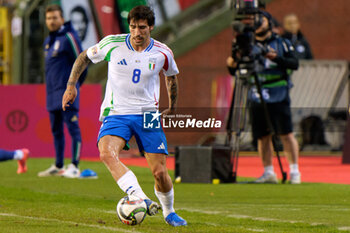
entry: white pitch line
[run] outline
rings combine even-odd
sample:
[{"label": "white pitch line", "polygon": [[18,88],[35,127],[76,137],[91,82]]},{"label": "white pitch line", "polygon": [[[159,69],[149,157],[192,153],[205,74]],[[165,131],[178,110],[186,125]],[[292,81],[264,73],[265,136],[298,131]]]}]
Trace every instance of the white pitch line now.
[{"label": "white pitch line", "polygon": [[117,214],[116,210],[111,211],[113,210],[104,210],[93,208],[89,208],[89,210],[102,212],[105,213],[116,215]]},{"label": "white pitch line", "polygon": [[[230,217],[238,219],[251,219],[253,220],[266,222],[267,221],[274,222],[289,223],[294,224],[298,223],[307,224],[312,226],[327,225],[326,223],[310,223],[302,221],[296,220],[284,220],[271,218],[259,217],[255,217],[247,215],[231,214],[227,215],[227,211],[211,211],[198,209],[178,208],[178,210],[182,210],[195,213],[199,213],[211,215],[221,215],[225,214],[226,217]],[[97,209],[95,208],[89,208],[89,210],[97,211],[110,214],[115,214],[115,211]],[[350,226],[341,226],[336,228],[339,230],[346,231],[350,231]],[[261,229],[257,229],[247,228],[241,227],[247,230],[259,232],[263,232],[266,230]],[[218,224],[210,222],[207,222],[206,225],[210,225],[215,226]],[[157,216],[151,216],[154,217],[159,217],[159,215],[155,215]]]},{"label": "white pitch line", "polygon": [[[280,210],[283,208],[277,207],[273,207],[271,208],[263,208],[266,210],[273,210],[271,211],[276,210]],[[302,209],[296,208],[285,208],[283,209],[288,209],[288,211],[302,211]]]},{"label": "white pitch line", "polygon": [[[97,211],[110,214],[116,214],[116,212],[115,211],[105,210],[98,209],[94,208],[89,208],[89,210]],[[266,230],[261,229],[257,229],[241,227],[240,228],[247,230],[258,232],[263,232]],[[212,226],[217,227],[222,225],[212,222],[203,222],[204,225]],[[156,216],[152,216],[152,218],[163,218],[163,216],[161,215],[154,215]],[[222,213],[217,211],[215,214],[220,214]],[[207,214],[212,214],[212,212],[208,212]],[[201,213],[203,213],[202,211]]]},{"label": "white pitch line", "polygon": [[75,225],[78,225],[105,230],[117,232],[134,233],[142,233],[134,230],[131,231],[123,229],[111,227],[95,225],[91,224],[82,223],[78,222],[68,221],[63,220],[46,218],[38,217],[27,216],[14,214],[12,213],[0,213],[0,216],[12,217],[28,219],[42,221],[47,221],[63,223]]},{"label": "white pitch line", "polygon": [[258,229],[248,228],[244,228],[250,231],[259,232],[264,232],[264,230],[262,229]]},{"label": "white pitch line", "polygon": [[[227,212],[223,211],[209,211],[198,209],[179,208],[179,210],[184,210],[189,212],[206,214],[213,215],[221,215],[225,214],[226,217],[230,217],[238,219],[251,219],[253,220],[266,222],[267,221],[273,222],[288,223],[294,224],[297,223],[307,224],[313,226],[323,225],[328,226],[326,223],[310,223],[302,221],[296,220],[284,220],[271,218],[259,217],[255,217],[247,215],[232,214],[228,214],[227,216]],[[346,230],[350,230],[350,226],[338,226],[337,229],[345,231]]]},{"label": "white pitch line", "polygon": [[322,205],[318,204],[312,204],[312,206],[309,205],[311,204],[265,204],[247,203],[242,204],[238,203],[231,203],[226,206],[240,206],[238,207],[245,206],[268,206],[268,208],[274,208],[272,207],[284,209],[287,208],[289,209],[290,207],[294,208],[299,207],[318,208],[317,209],[323,208],[328,210],[332,209],[337,210],[350,210],[349,208],[344,208],[344,206],[339,206],[341,205],[335,206],[331,204],[327,205],[323,204]]},{"label": "white pitch line", "polygon": [[[94,208],[90,208],[87,210],[95,211],[95,212],[97,211],[103,213],[111,214],[115,215],[117,214],[116,211],[109,210],[105,210]],[[163,216],[158,214],[159,215],[149,216],[147,217],[158,218],[163,218]]]}]

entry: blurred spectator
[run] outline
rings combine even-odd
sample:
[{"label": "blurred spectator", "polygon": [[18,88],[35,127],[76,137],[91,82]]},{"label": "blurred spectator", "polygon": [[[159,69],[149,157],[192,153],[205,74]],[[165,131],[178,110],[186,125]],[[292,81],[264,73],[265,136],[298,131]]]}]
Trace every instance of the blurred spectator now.
[{"label": "blurred spectator", "polygon": [[313,57],[310,46],[306,39],[303,35],[300,30],[300,24],[298,18],[295,14],[291,13],[291,14],[286,15],[283,20],[284,31],[285,31],[282,37],[289,39],[292,43],[294,47],[296,52],[295,53],[298,59],[313,59]]}]

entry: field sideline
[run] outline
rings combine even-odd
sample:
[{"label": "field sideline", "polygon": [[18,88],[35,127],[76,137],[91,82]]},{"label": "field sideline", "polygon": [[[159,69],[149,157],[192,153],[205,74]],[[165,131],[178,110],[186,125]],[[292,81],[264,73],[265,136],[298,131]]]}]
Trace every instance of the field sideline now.
[{"label": "field sideline", "polygon": [[[133,227],[123,225],[118,219],[115,212],[115,208],[119,199],[124,196],[102,163],[81,161],[81,169],[90,168],[97,172],[99,178],[95,180],[88,180],[68,179],[57,177],[38,178],[36,174],[50,165],[54,159],[29,159],[29,172],[21,175],[16,174],[16,162],[12,161],[0,163],[0,232],[8,233],[17,232],[134,232],[282,232],[350,232],[350,185],[336,184],[304,183],[300,185],[232,184],[175,184],[175,207],[178,213],[188,221],[189,225],[184,228],[174,228],[165,224],[161,214],[153,217],[147,217],[141,225]],[[153,179],[148,168],[132,167],[144,190],[154,200]]]}]

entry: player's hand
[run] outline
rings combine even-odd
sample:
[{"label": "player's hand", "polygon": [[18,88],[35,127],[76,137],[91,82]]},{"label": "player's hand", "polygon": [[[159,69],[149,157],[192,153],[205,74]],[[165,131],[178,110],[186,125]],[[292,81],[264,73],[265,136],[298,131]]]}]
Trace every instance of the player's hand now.
[{"label": "player's hand", "polygon": [[68,85],[66,89],[62,98],[62,108],[64,112],[67,109],[65,108],[71,106],[68,104],[73,104],[77,95],[77,91],[76,87],[72,85]]},{"label": "player's hand", "polygon": [[163,117],[167,115],[171,115],[175,113],[175,109],[173,108],[169,108],[167,109],[166,109],[161,113]]}]

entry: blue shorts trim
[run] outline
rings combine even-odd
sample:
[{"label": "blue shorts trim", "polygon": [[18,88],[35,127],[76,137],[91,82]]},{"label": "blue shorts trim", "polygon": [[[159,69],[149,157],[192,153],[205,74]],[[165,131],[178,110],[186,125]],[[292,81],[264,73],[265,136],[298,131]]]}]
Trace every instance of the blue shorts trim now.
[{"label": "blue shorts trim", "polygon": [[97,141],[99,141],[103,136],[110,135],[122,137],[127,143],[134,135],[140,151],[140,152],[168,154],[167,143],[165,135],[163,130],[155,129],[143,129],[143,115],[111,115],[113,116],[108,116],[104,119],[100,129]]}]

